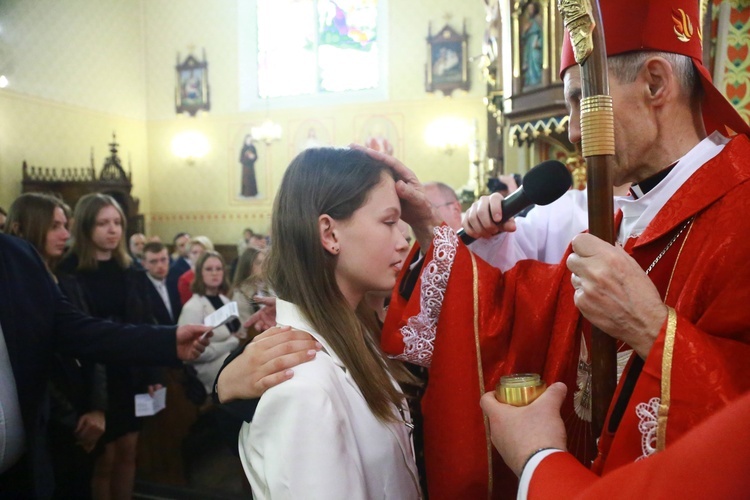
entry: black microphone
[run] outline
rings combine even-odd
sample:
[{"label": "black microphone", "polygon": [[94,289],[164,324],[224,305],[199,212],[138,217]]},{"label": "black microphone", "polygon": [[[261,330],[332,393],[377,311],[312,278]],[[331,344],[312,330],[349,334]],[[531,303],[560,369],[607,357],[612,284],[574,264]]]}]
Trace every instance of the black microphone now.
[{"label": "black microphone", "polygon": [[[547,160],[532,168],[523,178],[522,186],[502,200],[501,204],[502,210],[502,220],[496,224],[500,225],[531,205],[548,205],[561,197],[572,186],[572,176],[563,163],[555,160]],[[467,234],[463,228],[456,233],[466,245],[476,240]]]}]

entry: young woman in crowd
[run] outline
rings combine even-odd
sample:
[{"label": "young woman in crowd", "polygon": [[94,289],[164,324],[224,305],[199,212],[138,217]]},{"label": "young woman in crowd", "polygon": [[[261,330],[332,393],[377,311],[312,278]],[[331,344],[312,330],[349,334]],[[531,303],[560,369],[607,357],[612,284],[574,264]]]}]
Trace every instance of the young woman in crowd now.
[{"label": "young woman in crowd", "polygon": [[275,200],[272,224],[274,243],[270,250],[267,277],[277,296],[277,322],[310,332],[324,347],[312,361],[295,367],[295,377],[268,390],[260,400],[252,422],[243,424],[240,436],[240,455],[255,498],[420,498],[420,492],[411,439],[411,421],[404,395],[397,382],[410,382],[414,380],[401,364],[389,361],[378,347],[379,326],[373,311],[362,303],[367,292],[390,290],[394,286],[407,244],[397,225],[401,213],[393,175],[388,167],[357,150],[324,148],[304,150],[288,167]]},{"label": "young woman in crowd", "polygon": [[266,257],[266,251],[255,247],[247,247],[240,256],[234,276],[232,284],[232,291],[231,296],[232,300],[237,302],[240,322],[244,325],[251,315],[259,309],[253,297],[256,295],[263,295],[267,294],[267,286],[262,267]]},{"label": "young woman in crowd", "polygon": [[68,207],[59,199],[52,196],[39,193],[27,193],[18,197],[11,206],[6,223],[7,233],[25,239],[35,247],[50,270],[54,270],[55,265],[61,258],[66,248],[66,244],[70,234],[68,230]]},{"label": "young woman in crowd", "polygon": [[[103,365],[83,362],[56,353],[52,366],[49,388],[51,409],[49,427],[47,435],[52,458],[55,481],[55,498],[90,498],[94,458],[93,450],[105,430],[106,378]],[[17,198],[10,207],[8,218],[8,233],[26,240],[34,246],[50,271],[54,271],[55,266],[64,253],[69,236],[68,225],[68,207],[60,200],[52,196],[36,193],[26,193]],[[65,294],[75,294],[76,290],[67,290],[63,287]]]},{"label": "young woman in crowd", "polygon": [[214,246],[211,240],[205,236],[194,236],[188,244],[188,258],[191,268],[184,273],[178,278],[177,287],[180,298],[183,305],[192,297],[192,291],[191,287],[195,277],[195,266],[202,254],[208,250],[214,251]]},{"label": "young woman in crowd", "polygon": [[[79,298],[69,297],[91,315],[116,321],[138,324],[155,323],[147,299],[147,279],[144,272],[133,269],[124,242],[126,219],[118,203],[110,196],[94,192],[81,198],[75,206],[74,242],[70,251],[57,266],[57,274],[61,283],[70,288],[77,288],[81,291]],[[106,429],[102,440],[105,444],[103,453],[97,458],[94,471],[93,492],[96,499],[131,499],[133,491],[137,443],[141,422],[135,415],[134,396],[154,389],[158,384],[158,372],[152,369],[107,365],[107,396]]]},{"label": "young woman in crowd", "polygon": [[[203,324],[204,318],[229,303],[229,299],[225,296],[229,288],[226,277],[225,262],[223,258],[219,253],[209,249],[203,253],[195,265],[195,278],[192,285],[193,296],[184,305],[177,324]],[[241,327],[239,321],[235,320],[213,330],[213,336],[209,345],[199,358],[192,362],[198,377],[208,394],[212,393],[213,382],[225,358],[239,343],[238,333]]]}]

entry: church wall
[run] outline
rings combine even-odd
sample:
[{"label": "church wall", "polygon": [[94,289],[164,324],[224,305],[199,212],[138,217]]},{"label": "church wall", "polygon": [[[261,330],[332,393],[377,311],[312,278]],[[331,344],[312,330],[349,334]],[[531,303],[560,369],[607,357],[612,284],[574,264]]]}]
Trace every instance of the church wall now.
[{"label": "church wall", "polygon": [[[458,188],[468,180],[468,155],[465,147],[449,155],[426,146],[422,132],[432,119],[448,115],[479,121],[480,135],[484,134],[483,82],[475,65],[469,66],[473,90],[446,98],[424,92],[427,25],[432,21],[433,33],[445,24],[445,13],[453,14],[449,24],[460,31],[465,18],[470,38],[469,55],[480,54],[485,12],[481,2],[388,0],[389,35],[388,101],[325,107],[314,104],[297,109],[270,109],[271,117],[285,128],[282,139],[270,146],[258,144],[258,168],[263,174],[264,197],[259,200],[239,200],[236,195],[239,172],[237,140],[250,126],[260,124],[266,117],[265,109],[239,112],[238,45],[240,0],[33,0],[3,0],[0,4],[0,73],[8,76],[12,85],[0,91],[0,206],[6,207],[21,192],[21,162],[48,167],[88,167],[93,147],[97,171],[105,159],[112,132],[116,132],[124,165],[133,165],[134,195],[140,198],[149,231],[168,238],[179,229],[206,234],[221,243],[233,243],[244,226],[267,232],[273,194],[288,164],[298,150],[300,135],[313,120],[329,131],[332,145],[361,142],[369,121],[386,118],[394,125],[396,154],[424,180],[440,180]],[[750,41],[750,8],[740,0],[733,0],[723,89],[744,115],[750,119],[750,83],[747,70]],[[177,51],[184,57],[192,45],[197,55],[205,47],[209,61],[212,112],[193,118],[174,114],[175,66]],[[205,134],[212,148],[208,155],[191,166],[173,156],[169,146],[176,133],[194,128]],[[529,163],[528,153],[518,150],[506,156],[506,171],[520,171],[513,165]]]},{"label": "church wall", "polygon": [[[306,108],[271,110],[271,117],[285,128],[282,139],[268,147],[260,143],[258,168],[263,170],[265,195],[261,201],[238,201],[235,191],[239,173],[237,137],[265,119],[266,109],[239,112],[238,63],[238,0],[103,0],[92,3],[84,0],[5,0],[0,5],[0,72],[11,80],[11,86],[0,90],[0,203],[5,208],[21,192],[21,161],[47,167],[88,166],[92,146],[98,171],[106,155],[112,132],[116,132],[124,165],[132,164],[135,196],[140,197],[148,231],[167,239],[179,229],[206,234],[220,243],[234,243],[245,225],[267,232],[273,194],[289,162],[297,152],[300,132],[313,120],[329,130],[331,145],[362,141],[370,120],[388,120],[395,132],[393,139],[396,153],[425,180],[441,180],[458,188],[468,180],[468,151],[464,146],[450,155],[427,147],[423,137],[425,127],[432,119],[448,115],[478,121],[482,135],[484,85],[476,67],[470,64],[471,92],[456,92],[452,99],[424,92],[425,41],[429,21],[435,34],[446,22],[446,13],[451,14],[450,24],[459,32],[466,18],[470,56],[480,53],[485,14],[481,2],[389,0],[388,5],[389,33],[388,97],[387,101],[324,107],[311,102]],[[212,112],[194,118],[176,115],[174,111],[175,64],[178,51],[183,59],[192,45],[197,56],[204,47],[208,57]],[[198,129],[210,140],[211,152],[192,166],[172,155],[169,143],[178,131]]]},{"label": "church wall", "polygon": [[133,194],[141,199],[141,210],[149,211],[149,188],[147,180],[145,83],[141,1],[99,0],[95,2],[84,0],[3,0],[0,4],[0,74],[6,75],[11,84],[5,89],[0,89],[0,206],[7,208],[21,191],[22,163],[25,159],[30,165],[50,167],[89,167],[92,147],[97,171],[103,166],[114,131],[121,146],[120,156],[126,168],[130,158],[135,182]]},{"label": "church wall", "polygon": [[[388,0],[389,82],[388,101],[322,106],[311,99],[307,107],[291,109],[269,106],[270,117],[284,128],[282,139],[269,145],[257,144],[258,156],[256,167],[261,195],[259,200],[238,200],[240,167],[238,160],[241,141],[251,126],[258,126],[266,117],[266,108],[240,112],[238,30],[247,29],[237,19],[241,10],[236,1],[188,0],[176,14],[169,0],[153,0],[145,4],[148,88],[150,184],[154,194],[148,221],[153,231],[168,236],[185,229],[204,234],[220,242],[234,243],[245,226],[265,233],[269,229],[273,195],[289,162],[298,153],[300,142],[313,122],[327,131],[331,145],[344,146],[352,142],[363,143],[369,119],[387,118],[393,125],[398,136],[394,138],[395,153],[423,179],[441,180],[457,188],[466,183],[469,171],[467,148],[460,148],[450,156],[425,145],[423,135],[426,125],[433,119],[447,115],[458,116],[470,122],[476,118],[481,126],[484,115],[482,100],[485,88],[476,65],[470,66],[472,89],[469,93],[456,92],[451,100],[424,91],[424,70],[428,24],[432,22],[433,34],[445,25],[445,12],[453,14],[450,24],[460,32],[465,17],[469,34],[469,55],[481,53],[481,35],[484,29],[484,11],[481,2]],[[173,103],[175,55],[178,50],[183,59],[191,46],[199,59],[205,47],[211,91],[211,112],[195,117],[175,116]],[[206,157],[190,165],[172,155],[169,145],[175,134],[187,130],[198,130],[208,138],[211,150]]]}]

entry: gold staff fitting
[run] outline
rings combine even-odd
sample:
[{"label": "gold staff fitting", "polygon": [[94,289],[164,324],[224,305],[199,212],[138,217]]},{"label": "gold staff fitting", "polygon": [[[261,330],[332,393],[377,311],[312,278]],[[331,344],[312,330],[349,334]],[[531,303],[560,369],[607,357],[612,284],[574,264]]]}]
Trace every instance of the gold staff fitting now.
[{"label": "gold staff fitting", "polygon": [[605,95],[585,97],[581,101],[581,129],[582,151],[584,157],[610,155],[614,155],[615,151],[614,130],[612,97]]}]

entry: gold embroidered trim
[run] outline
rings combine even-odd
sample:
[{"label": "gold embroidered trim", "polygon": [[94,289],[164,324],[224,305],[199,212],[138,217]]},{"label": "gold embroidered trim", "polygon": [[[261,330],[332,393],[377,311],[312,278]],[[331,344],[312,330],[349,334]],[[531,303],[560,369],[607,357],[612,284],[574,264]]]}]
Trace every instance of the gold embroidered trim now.
[{"label": "gold embroidered trim", "polygon": [[[666,429],[670,404],[671,392],[671,376],[677,319],[676,312],[673,308],[668,306],[668,311],[667,330],[665,334],[665,343],[662,358],[661,395],[657,418],[657,435],[656,452],[664,450],[666,443]],[[689,227],[685,237],[681,245],[674,263],[664,298],[665,305],[667,302],[675,271],[679,262],[683,250],[692,230],[695,216],[689,220]]]},{"label": "gold embroidered trim", "polygon": [[685,237],[681,245],[674,263],[666,291],[665,290],[664,301],[666,303],[667,301],[673,277],[682,252],[686,242],[687,241],[692,230],[694,220],[695,216],[689,220],[690,225],[687,232]]},{"label": "gold embroidered trim", "polygon": [[[478,280],[478,271],[474,254],[469,252],[472,263],[473,291],[473,327],[477,362],[480,398],[486,392],[485,389],[481,351],[479,336],[479,303]],[[493,484],[492,449],[491,437],[488,418],[483,416],[485,432],[487,460],[488,466],[488,498],[492,498]]]},{"label": "gold embroidered trim", "polygon": [[657,418],[657,435],[656,452],[663,451],[666,445],[666,429],[670,404],[671,375],[677,320],[676,312],[673,308],[669,307],[667,325],[662,361],[661,400],[659,406]]}]

